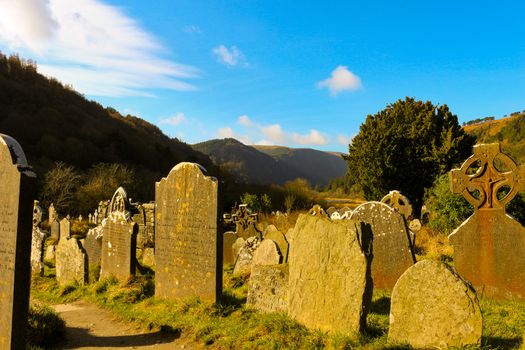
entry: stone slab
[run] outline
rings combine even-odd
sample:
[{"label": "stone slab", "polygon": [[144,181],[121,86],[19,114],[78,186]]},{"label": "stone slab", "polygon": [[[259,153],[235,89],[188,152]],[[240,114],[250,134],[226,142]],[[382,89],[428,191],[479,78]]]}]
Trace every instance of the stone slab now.
[{"label": "stone slab", "polygon": [[263,312],[287,312],[288,308],[288,278],[289,276],[288,267],[285,263],[280,265],[253,265],[249,281],[247,300],[247,306]]}]

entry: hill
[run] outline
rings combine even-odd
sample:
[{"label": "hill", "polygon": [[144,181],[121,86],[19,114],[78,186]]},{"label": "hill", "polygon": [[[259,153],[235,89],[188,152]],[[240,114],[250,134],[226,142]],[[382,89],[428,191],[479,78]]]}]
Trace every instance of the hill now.
[{"label": "hill", "polygon": [[188,145],[163,134],[159,128],[139,118],[130,115],[124,116],[112,108],[105,108],[93,101],[89,101],[77,92],[55,80],[39,74],[35,62],[25,61],[16,56],[6,57],[0,53],[0,132],[14,137],[22,146],[30,163],[41,179],[43,174],[59,161],[72,165],[81,170],[85,170],[98,163],[115,163],[126,164],[134,169],[141,184],[138,187],[143,189],[136,199],[149,200],[154,198],[154,182],[165,176],[174,165],[182,161],[192,161],[200,163],[212,173],[216,170],[208,156],[194,150]]},{"label": "hill", "polygon": [[243,182],[261,184],[282,184],[287,181],[302,178],[308,180],[312,186],[324,186],[332,179],[343,175],[346,170],[346,164],[344,160],[330,153],[309,149],[296,149],[278,146],[247,146],[236,140],[230,139],[212,140],[192,145],[193,148],[208,155],[215,163],[233,174]]}]

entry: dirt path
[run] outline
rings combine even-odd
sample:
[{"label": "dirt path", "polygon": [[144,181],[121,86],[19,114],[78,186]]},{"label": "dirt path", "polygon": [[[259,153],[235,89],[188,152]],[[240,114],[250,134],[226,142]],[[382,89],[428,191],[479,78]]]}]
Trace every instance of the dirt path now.
[{"label": "dirt path", "polygon": [[119,321],[111,312],[84,301],[79,301],[68,304],[53,305],[54,309],[66,323],[66,332],[63,340],[56,344],[54,348],[59,349],[127,349],[153,349],[157,350],[172,349],[205,349],[201,345],[172,332],[151,331],[142,329],[137,325]]}]

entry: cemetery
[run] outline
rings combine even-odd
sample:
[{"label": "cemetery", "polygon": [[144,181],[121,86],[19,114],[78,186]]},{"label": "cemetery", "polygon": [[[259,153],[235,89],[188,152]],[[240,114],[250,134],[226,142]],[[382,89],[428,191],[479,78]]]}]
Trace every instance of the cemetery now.
[{"label": "cemetery", "polygon": [[[0,265],[0,349],[24,349],[26,342],[29,304],[50,305],[85,300],[113,311],[125,320],[169,330],[210,348],[371,348],[445,348],[516,349],[523,345],[525,332],[525,228],[506,212],[505,205],[525,188],[525,165],[518,165],[495,144],[476,144],[471,155],[460,167],[449,171],[450,191],[464,196],[474,209],[474,213],[452,231],[448,238],[453,254],[432,256],[418,240],[425,230],[409,199],[397,190],[390,191],[379,201],[369,201],[352,208],[324,208],[320,205],[295,213],[255,213],[243,202],[220,216],[219,195],[220,180],[208,175],[206,169],[197,163],[180,162],[155,185],[155,202],[143,204],[131,202],[124,187],[116,188],[112,198],[100,203],[93,213],[73,218],[66,213],[58,213],[52,204],[47,211],[42,208],[33,191],[35,177],[20,145],[12,137],[0,135],[1,208]],[[85,234],[73,233],[72,227],[85,227]]]}]

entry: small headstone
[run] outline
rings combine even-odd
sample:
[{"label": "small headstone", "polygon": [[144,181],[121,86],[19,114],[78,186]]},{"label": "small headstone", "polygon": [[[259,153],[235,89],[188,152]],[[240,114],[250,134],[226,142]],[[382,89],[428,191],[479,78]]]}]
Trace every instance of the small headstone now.
[{"label": "small headstone", "polygon": [[281,263],[286,263],[288,260],[289,243],[284,235],[272,225],[269,226],[269,227],[273,226],[275,229],[266,230],[265,239],[273,240],[277,245],[279,249],[280,255],[282,256],[282,260]]},{"label": "small headstone", "polygon": [[277,244],[273,240],[269,239],[264,239],[257,248],[253,254],[252,267],[255,265],[276,265],[282,262],[282,257],[279,251]]},{"label": "small headstone", "polygon": [[322,215],[301,214],[290,237],[289,267],[288,314],[310,328],[355,335],[365,329],[368,308],[372,295],[372,283],[370,275],[370,230],[368,226],[351,220],[332,221]]},{"label": "small headstone", "polygon": [[397,190],[393,190],[388,194],[381,199],[381,201],[391,207],[396,211],[403,215],[407,222],[411,217],[413,212],[413,208],[408,198],[402,194]]},{"label": "small headstone", "polygon": [[44,241],[46,235],[44,231],[40,229],[39,225],[42,220],[42,214],[43,212],[39,204],[39,201],[34,200],[33,217],[32,237],[31,250],[31,269],[33,274],[43,275],[44,271],[43,257],[44,249]]},{"label": "small headstone", "polygon": [[322,216],[327,217],[327,216],[324,210],[320,205],[316,204],[310,209],[308,213],[313,216]]},{"label": "small headstone", "polygon": [[90,212],[88,215],[88,222],[91,223],[92,223],[92,215]]},{"label": "small headstone", "polygon": [[80,222],[84,221],[83,220],[83,219],[82,215],[79,215],[78,220]]},{"label": "small headstone", "polygon": [[338,210],[334,207],[333,206],[329,207],[326,211],[326,213],[330,218],[332,214]]},{"label": "small headstone", "polygon": [[55,254],[56,256],[56,278],[59,285],[66,285],[72,283],[77,283],[80,285],[84,285],[87,281],[88,274],[87,259],[86,253],[78,239],[71,237],[62,236],[57,246]]},{"label": "small headstone", "polygon": [[261,233],[256,227],[258,219],[258,215],[251,213],[251,211],[246,204],[240,204],[235,212],[231,216],[232,221],[236,226],[236,232],[237,236],[246,239],[250,237],[256,236],[260,238],[262,237]]},{"label": "small headstone", "polygon": [[237,239],[238,238],[236,233],[232,231],[228,231],[223,234],[223,264],[232,264],[235,262],[235,258],[233,254],[233,246]]},{"label": "small headstone", "polygon": [[461,348],[467,345],[479,345],[482,333],[482,317],[480,308],[475,292],[471,286],[444,264],[438,261],[428,260],[423,260],[412,266],[400,277],[393,290],[391,298],[390,321],[388,340],[393,343],[406,343],[415,348],[436,349],[443,349],[453,347]]},{"label": "small headstone", "polygon": [[54,205],[55,204],[51,203],[48,209],[48,222],[50,223],[54,221],[55,220],[59,221],[58,215],[54,207]]},{"label": "small headstone", "polygon": [[26,349],[26,335],[29,300],[30,275],[31,233],[32,228],[31,221],[33,206],[33,195],[35,175],[27,163],[24,153],[17,141],[6,135],[0,134],[0,349]]},{"label": "small headstone", "polygon": [[240,251],[241,250],[245,243],[245,239],[241,237],[238,237],[235,242],[232,246],[232,254],[234,258],[234,263],[237,259]]},{"label": "small headstone", "polygon": [[341,219],[341,215],[338,211],[334,211],[330,216],[330,219],[333,220],[339,220]]},{"label": "small headstone", "polygon": [[500,144],[483,144],[474,146],[474,154],[464,162],[460,169],[451,170],[450,176],[452,193],[461,193],[474,208],[474,214],[451,233],[449,238],[454,248],[454,263],[458,272],[486,296],[501,298],[525,298],[525,228],[517,221],[505,213],[505,205],[520,191],[525,190],[525,166],[518,167],[512,159],[500,151]]},{"label": "small headstone", "polygon": [[253,265],[249,281],[247,300],[246,305],[263,312],[287,312],[288,308],[288,265]]},{"label": "small headstone", "polygon": [[69,218],[69,214],[67,217],[62,219],[59,224],[60,226],[59,234],[60,238],[70,238],[71,234],[71,224]]},{"label": "small headstone", "polygon": [[103,230],[102,247],[101,265],[100,278],[112,275],[121,281],[125,281],[135,274],[137,225],[130,220],[129,203],[126,192],[121,186],[116,191],[110,203],[108,216],[106,225]]},{"label": "small headstone", "polygon": [[54,218],[53,221],[50,221],[50,235],[57,243],[60,238],[60,223],[57,218]]},{"label": "small headstone", "polygon": [[213,301],[219,300],[222,292],[222,244],[222,235],[217,234],[218,188],[218,182],[216,178],[206,176],[206,170],[199,165],[194,163],[183,162],[176,165],[170,172],[167,177],[156,183],[155,258],[156,265],[155,288],[155,296],[163,298],[172,299],[196,296],[204,300]]},{"label": "small headstone", "polygon": [[235,274],[240,274],[249,273],[251,270],[252,262],[254,253],[261,243],[261,239],[257,237],[250,237],[246,239],[243,246],[238,253],[233,272]]},{"label": "small headstone", "polygon": [[371,225],[371,229],[373,234],[373,244],[372,277],[375,288],[382,288],[389,289],[393,288],[399,277],[411,266],[415,263],[415,256],[413,252],[412,241],[403,216],[385,203],[379,202],[367,202],[357,207],[352,214],[351,219]]},{"label": "small headstone", "polygon": [[55,260],[55,250],[56,246],[54,245],[50,245],[46,247],[45,253],[44,260],[48,261],[52,261]]},{"label": "small headstone", "polygon": [[93,214],[93,223],[97,225],[99,224],[98,217],[98,210],[95,210]]}]

